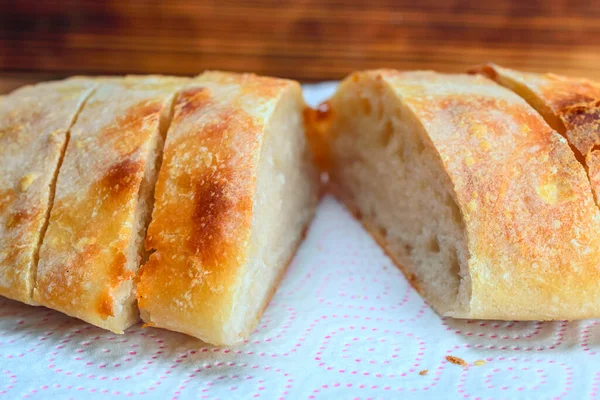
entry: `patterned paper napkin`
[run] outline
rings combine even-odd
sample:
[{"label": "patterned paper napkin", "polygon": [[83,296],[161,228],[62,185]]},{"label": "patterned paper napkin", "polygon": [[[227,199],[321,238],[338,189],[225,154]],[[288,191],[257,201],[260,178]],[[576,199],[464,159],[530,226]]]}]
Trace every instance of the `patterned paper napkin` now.
[{"label": "patterned paper napkin", "polygon": [[[126,398],[130,397],[172,399],[211,398],[315,399],[378,398],[466,399],[597,398],[600,380],[600,328],[596,320],[566,323],[467,321],[440,318],[429,308],[356,221],[332,197],[326,197],[320,205],[313,225],[258,327],[246,344],[230,348],[216,348],[184,335],[137,325],[120,337],[47,309],[31,307],[0,298],[0,395],[7,398],[76,399]],[[327,97],[336,85],[330,83],[305,87],[307,100],[313,104]],[[447,356],[458,357],[469,365],[463,367],[449,362]]]}]

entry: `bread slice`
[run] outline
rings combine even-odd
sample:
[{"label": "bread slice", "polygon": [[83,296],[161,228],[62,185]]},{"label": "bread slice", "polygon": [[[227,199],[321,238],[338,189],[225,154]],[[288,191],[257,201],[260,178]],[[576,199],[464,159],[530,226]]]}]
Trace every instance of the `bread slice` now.
[{"label": "bread slice", "polygon": [[600,219],[584,169],[577,161],[564,138],[550,128],[537,112],[518,96],[481,76],[439,74],[432,72],[398,72],[391,69],[354,73],[342,83],[334,97],[322,108],[316,135],[324,145],[332,189],[357,216],[432,306],[442,315],[464,318],[526,320],[572,319],[600,316],[600,242],[598,238]]},{"label": "bread slice", "polygon": [[195,87],[188,88],[180,94],[166,142],[163,162],[156,185],[155,206],[146,241],[147,250],[154,251],[140,271],[137,294],[142,319],[149,325],[186,333],[213,344],[230,345],[241,341],[248,336],[260,317],[286,267],[300,242],[317,202],[317,175],[310,158],[304,133],[302,114],[304,106],[300,86],[294,81],[209,71],[198,78]]},{"label": "bread slice", "polygon": [[82,105],[93,90],[94,83],[82,81],[58,81],[23,87],[4,97],[0,102],[0,168],[1,172],[0,187],[0,295],[32,305],[32,293],[39,247],[53,198],[53,188],[58,168],[68,137],[68,132]]},{"label": "bread slice", "polygon": [[553,74],[541,74],[521,72],[505,68],[492,64],[472,68],[471,72],[484,74],[505,87],[512,90],[523,98],[540,113],[551,126],[566,137],[577,157],[587,168],[594,192],[597,204],[600,204],[600,84],[586,79],[565,77]]},{"label": "bread slice", "polygon": [[119,333],[139,319],[133,287],[133,279],[143,255],[143,240],[152,205],[153,190],[165,132],[169,123],[174,95],[186,80],[150,76],[119,79],[100,79],[101,84],[87,102],[71,131],[71,137],[58,178],[55,197],[47,231],[41,248],[34,294],[36,302],[93,324]]}]

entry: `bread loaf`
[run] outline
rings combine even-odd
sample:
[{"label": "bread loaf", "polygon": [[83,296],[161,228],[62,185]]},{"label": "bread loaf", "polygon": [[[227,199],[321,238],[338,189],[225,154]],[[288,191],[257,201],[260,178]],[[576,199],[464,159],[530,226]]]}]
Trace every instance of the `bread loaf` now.
[{"label": "bread loaf", "polygon": [[246,339],[260,317],[302,238],[317,201],[317,177],[305,140],[302,113],[304,105],[300,87],[296,82],[248,75],[208,72],[197,78],[194,86],[186,88],[179,96],[165,146],[164,157],[156,188],[156,201],[145,245],[152,254],[140,271],[137,294],[142,319],[149,325],[186,333],[213,344],[233,344]]},{"label": "bread loaf", "polygon": [[333,191],[361,221],[433,307],[442,315],[464,318],[526,320],[574,319],[600,316],[600,218],[584,168],[576,159],[565,139],[552,129],[536,111],[517,95],[481,76],[448,75],[431,72],[398,72],[391,69],[354,73],[343,81],[336,94],[313,118],[312,138],[317,138]]},{"label": "bread loaf", "polygon": [[4,97],[0,101],[0,295],[31,304],[40,241],[44,231],[53,196],[53,187],[61,158],[68,138],[68,132],[82,105],[93,90],[95,84],[91,82],[66,80],[23,87]]},{"label": "bread loaf", "polygon": [[149,325],[187,333],[212,344],[231,345],[246,339],[264,310],[307,227],[318,199],[318,178],[309,143],[321,168],[328,172],[330,188],[359,219],[436,311],[443,315],[462,318],[526,320],[575,319],[600,316],[600,215],[592,190],[600,194],[600,91],[596,83],[550,75],[525,74],[491,65],[476,68],[477,75],[379,70],[354,73],[343,82],[334,97],[314,112],[307,112],[310,144],[305,137],[301,88],[295,81],[210,71],[192,79],[159,77],[77,78],[22,88],[0,99],[0,169],[0,295],[49,307],[119,333],[141,317]]},{"label": "bread loaf", "polygon": [[[121,332],[139,319],[133,287],[133,279],[140,264],[143,253],[143,242],[152,204],[152,195],[165,132],[168,126],[173,97],[186,80],[149,76],[94,80],[99,84],[94,94],[90,97],[71,130],[71,136],[57,180],[55,197],[46,234],[41,247],[34,292],[35,302],[115,332]],[[84,77],[74,81],[85,81]]]}]

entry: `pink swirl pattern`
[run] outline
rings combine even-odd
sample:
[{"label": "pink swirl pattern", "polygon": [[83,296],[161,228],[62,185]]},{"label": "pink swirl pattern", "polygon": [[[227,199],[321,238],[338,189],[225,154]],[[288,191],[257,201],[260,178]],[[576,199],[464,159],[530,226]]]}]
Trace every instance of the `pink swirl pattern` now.
[{"label": "pink swirl pattern", "polygon": [[[564,322],[465,321],[439,318],[424,302],[356,221],[332,197],[326,197],[321,204],[309,233],[255,331],[245,344],[228,348],[217,348],[181,334],[137,325],[120,337],[47,309],[31,307],[0,298],[0,397],[11,399],[102,399],[106,398],[177,399],[343,399],[408,398],[431,399],[570,399],[597,398],[600,385],[600,326],[598,321]],[[308,96],[332,91],[332,85],[309,87]],[[469,364],[465,368],[450,363],[444,358],[449,355],[460,357]]]}]

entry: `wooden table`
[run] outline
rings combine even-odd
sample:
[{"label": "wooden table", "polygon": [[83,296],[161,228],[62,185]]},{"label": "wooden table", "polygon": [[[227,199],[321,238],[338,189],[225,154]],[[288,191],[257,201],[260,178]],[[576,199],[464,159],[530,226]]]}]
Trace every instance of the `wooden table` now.
[{"label": "wooden table", "polygon": [[0,93],[27,82],[76,74],[160,73],[192,76],[206,69],[248,71],[309,81],[341,78],[353,70],[382,67],[405,69],[434,69],[442,71],[462,71],[470,65],[488,61],[526,70],[543,71],[600,78],[600,1],[504,0],[496,1],[474,0],[376,0],[368,2],[345,0],[283,0],[200,1],[180,0],[161,1],[79,0],[0,0]]}]

